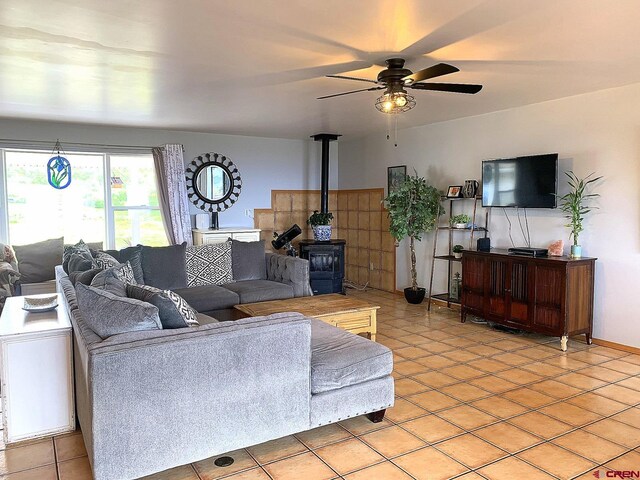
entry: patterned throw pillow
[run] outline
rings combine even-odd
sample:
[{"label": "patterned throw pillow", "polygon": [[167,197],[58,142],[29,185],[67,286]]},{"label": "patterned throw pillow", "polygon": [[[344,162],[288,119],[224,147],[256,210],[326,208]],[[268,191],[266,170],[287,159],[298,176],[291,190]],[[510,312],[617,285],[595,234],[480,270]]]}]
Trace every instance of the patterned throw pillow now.
[{"label": "patterned throw pillow", "polygon": [[114,271],[119,279],[126,284],[137,285],[138,283],[136,282],[132,267],[129,261],[125,262],[127,263],[122,264],[118,264],[118,266],[114,267]]},{"label": "patterned throw pillow", "polygon": [[233,282],[231,247],[231,241],[221,243],[205,245],[191,246],[186,248],[187,287],[213,284],[220,285]]},{"label": "patterned throw pillow", "polygon": [[96,255],[93,259],[92,268],[99,268],[103,270],[120,265],[120,262],[110,255],[104,252],[98,251]]},{"label": "patterned throw pillow", "polygon": [[152,286],[144,285],[138,285],[138,287],[162,296],[170,300],[187,325],[192,327],[200,325],[197,319],[197,313],[181,296],[170,290],[163,290]]}]

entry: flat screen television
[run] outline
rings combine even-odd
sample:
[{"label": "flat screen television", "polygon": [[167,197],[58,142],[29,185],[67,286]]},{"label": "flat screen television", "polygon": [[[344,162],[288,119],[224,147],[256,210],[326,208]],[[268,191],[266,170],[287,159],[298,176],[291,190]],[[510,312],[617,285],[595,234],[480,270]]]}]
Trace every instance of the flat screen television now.
[{"label": "flat screen television", "polygon": [[482,170],[482,207],[553,208],[557,208],[557,173],[558,153],[550,154],[527,156],[508,159],[500,159],[483,161]]}]

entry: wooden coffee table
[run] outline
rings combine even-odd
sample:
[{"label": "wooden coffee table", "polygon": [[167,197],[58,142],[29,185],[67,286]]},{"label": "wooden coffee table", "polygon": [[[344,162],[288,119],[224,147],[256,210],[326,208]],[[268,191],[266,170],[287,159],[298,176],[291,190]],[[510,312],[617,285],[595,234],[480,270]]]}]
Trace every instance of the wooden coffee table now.
[{"label": "wooden coffee table", "polygon": [[368,333],[369,338],[375,342],[376,336],[376,312],[380,307],[346,296],[338,294],[322,295],[236,305],[234,308],[252,317],[284,312],[298,312],[306,316],[316,318],[330,324],[346,330],[355,334]]}]

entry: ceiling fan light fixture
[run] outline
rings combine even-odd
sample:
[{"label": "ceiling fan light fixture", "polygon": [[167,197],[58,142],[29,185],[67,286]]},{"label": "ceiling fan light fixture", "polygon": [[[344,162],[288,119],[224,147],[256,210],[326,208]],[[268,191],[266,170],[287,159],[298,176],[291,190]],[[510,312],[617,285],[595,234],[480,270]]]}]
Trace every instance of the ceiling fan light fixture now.
[{"label": "ceiling fan light fixture", "polygon": [[410,110],[416,106],[416,103],[414,97],[404,92],[394,92],[390,93],[386,93],[380,96],[376,101],[375,106],[380,112],[388,114],[396,114],[403,113]]}]

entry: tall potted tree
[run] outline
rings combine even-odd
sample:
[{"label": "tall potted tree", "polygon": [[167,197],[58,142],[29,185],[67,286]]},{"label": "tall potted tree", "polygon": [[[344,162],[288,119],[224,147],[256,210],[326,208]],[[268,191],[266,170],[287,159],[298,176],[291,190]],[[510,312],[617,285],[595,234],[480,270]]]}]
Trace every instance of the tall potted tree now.
[{"label": "tall potted tree", "polygon": [[417,173],[413,176],[407,176],[402,184],[385,198],[390,219],[390,232],[395,239],[399,241],[407,237],[410,239],[411,271],[412,285],[404,289],[405,298],[409,303],[418,304],[422,302],[427,289],[418,286],[416,265],[415,240],[420,241],[423,234],[432,230],[436,227],[439,216],[443,214],[444,210],[441,204],[441,193],[434,187],[429,185],[423,177],[419,177]]},{"label": "tall potted tree", "polygon": [[587,187],[602,178],[602,176],[591,178],[594,174],[593,172],[583,179],[578,178],[572,171],[565,172],[570,189],[568,193],[560,197],[560,206],[569,222],[566,226],[571,229],[570,238],[573,237],[573,243],[571,247],[571,258],[580,258],[582,251],[579,241],[579,235],[583,230],[583,224],[584,216],[592,210],[586,205],[589,199],[599,196],[599,194],[591,193],[587,193]]}]

